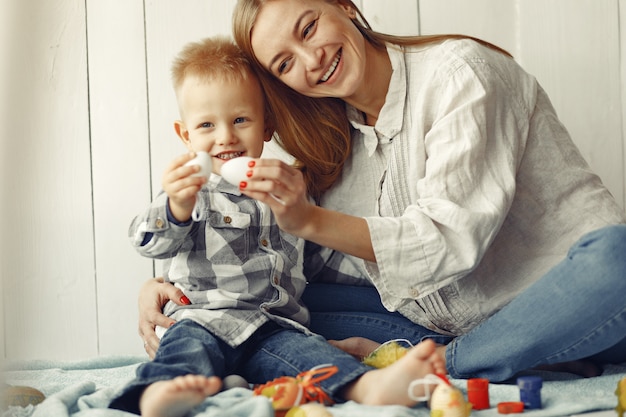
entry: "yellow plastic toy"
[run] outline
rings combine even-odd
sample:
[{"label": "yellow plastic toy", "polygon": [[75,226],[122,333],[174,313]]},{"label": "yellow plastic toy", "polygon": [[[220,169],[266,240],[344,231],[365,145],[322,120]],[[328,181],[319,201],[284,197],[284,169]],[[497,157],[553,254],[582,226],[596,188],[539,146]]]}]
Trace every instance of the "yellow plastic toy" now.
[{"label": "yellow plastic toy", "polygon": [[[402,339],[395,339],[384,343],[371,353],[371,354],[364,358],[362,362],[367,365],[377,368],[383,368],[393,363],[405,355],[408,350],[412,345],[408,340]],[[405,344],[409,347],[402,346],[401,343]]]},{"label": "yellow plastic toy", "polygon": [[[444,375],[427,375],[425,378],[416,380],[409,385],[408,394],[410,398],[416,401],[429,401],[430,413],[431,417],[468,417],[471,413],[472,405],[466,401],[461,391],[452,385]],[[423,395],[415,395],[414,390],[421,386],[425,392]],[[438,384],[432,392],[430,394],[430,387],[435,384]]]},{"label": "yellow plastic toy", "polygon": [[618,383],[615,393],[618,398],[618,404],[615,409],[619,417],[623,417],[626,410],[626,378],[622,378]]}]

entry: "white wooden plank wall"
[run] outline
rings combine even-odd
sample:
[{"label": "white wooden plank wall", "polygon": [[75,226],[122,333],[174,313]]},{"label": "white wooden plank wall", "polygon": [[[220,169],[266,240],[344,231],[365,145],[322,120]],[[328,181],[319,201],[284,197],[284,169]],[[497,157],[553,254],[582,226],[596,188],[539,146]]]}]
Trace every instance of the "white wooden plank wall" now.
[{"label": "white wooden plank wall", "polygon": [[[127,242],[126,233],[131,217],[143,209],[160,187],[161,172],[174,155],[185,151],[171,127],[177,113],[169,77],[171,59],[185,42],[216,34],[230,34],[230,16],[235,0],[136,1],[116,0],[1,0],[0,5],[2,105],[0,179],[2,231],[0,245],[0,359],[80,359],[99,355],[144,354],[137,332],[137,292],[142,282],[160,271],[158,266],[136,254]],[[358,0],[373,27],[398,34],[463,33],[481,37],[508,49],[543,85],[579,147],[619,201],[626,207],[626,138],[623,129],[626,110],[626,0],[385,0]]]}]

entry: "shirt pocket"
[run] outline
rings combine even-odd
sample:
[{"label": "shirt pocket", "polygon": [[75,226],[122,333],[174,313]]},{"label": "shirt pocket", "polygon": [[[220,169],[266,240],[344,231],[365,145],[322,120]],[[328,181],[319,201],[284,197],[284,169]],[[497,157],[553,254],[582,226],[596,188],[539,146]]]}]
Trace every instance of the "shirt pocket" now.
[{"label": "shirt pocket", "polygon": [[206,256],[209,261],[214,264],[225,264],[240,265],[247,261],[249,256],[250,232],[251,217],[249,214],[240,212],[210,212],[206,224],[205,238],[206,252]]},{"label": "shirt pocket", "polygon": [[290,262],[294,265],[298,264],[299,260],[300,252],[304,249],[304,245],[299,238],[291,234],[286,233],[281,230],[280,233],[281,246],[285,255]]}]

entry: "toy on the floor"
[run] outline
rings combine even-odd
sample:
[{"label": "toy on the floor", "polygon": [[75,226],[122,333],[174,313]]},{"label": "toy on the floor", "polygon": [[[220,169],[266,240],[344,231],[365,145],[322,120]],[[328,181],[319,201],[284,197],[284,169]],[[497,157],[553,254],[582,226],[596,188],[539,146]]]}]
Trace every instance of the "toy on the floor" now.
[{"label": "toy on the floor", "polygon": [[222,391],[228,390],[234,388],[241,388],[250,389],[250,384],[241,376],[236,374],[232,374],[223,378],[222,383]]},{"label": "toy on the floor", "polygon": [[36,405],[45,400],[45,395],[40,391],[34,388],[25,386],[12,386],[5,384],[1,384],[0,391],[1,395],[0,400],[0,410],[3,410],[11,406],[25,407],[29,405]]},{"label": "toy on the floor", "polygon": [[626,410],[626,378],[622,378],[618,383],[615,393],[617,397],[618,401],[617,407],[615,409],[617,413],[618,417],[623,417]]},{"label": "toy on the floor", "polygon": [[[408,391],[409,397],[415,401],[425,401],[429,400],[429,404],[431,412],[431,417],[468,417],[471,413],[472,405],[466,401],[461,391],[452,385],[444,375],[427,375],[425,378],[413,381],[409,386]],[[415,395],[414,390],[421,385],[425,391],[424,395]],[[438,384],[431,394],[429,387],[433,384]]]},{"label": "toy on the floor", "polygon": [[542,378],[538,376],[525,376],[517,378],[517,384],[520,390],[520,401],[524,403],[525,409],[538,409],[542,408],[541,398]]},{"label": "toy on the floor", "polygon": [[[407,339],[394,339],[384,343],[362,360],[364,364],[377,368],[383,368],[393,363],[405,355],[409,348],[413,346]],[[404,347],[402,344],[408,345]]]},{"label": "toy on the floor", "polygon": [[467,380],[467,394],[468,400],[472,405],[472,409],[475,410],[490,409],[489,392],[489,380],[484,378],[473,378]]},{"label": "toy on the floor", "polygon": [[294,377],[281,377],[259,386],[253,390],[254,395],[261,395],[269,398],[275,411],[275,416],[280,417],[285,416],[288,410],[294,407],[309,403],[316,402],[325,405],[329,405],[334,404],[332,400],[317,384],[317,383],[330,377],[335,374],[338,370],[337,366],[331,365],[321,365],[310,370],[301,373]]},{"label": "toy on the floor", "polygon": [[497,404],[498,413],[503,414],[513,414],[522,413],[524,410],[524,403],[520,401],[515,402],[501,402]]}]

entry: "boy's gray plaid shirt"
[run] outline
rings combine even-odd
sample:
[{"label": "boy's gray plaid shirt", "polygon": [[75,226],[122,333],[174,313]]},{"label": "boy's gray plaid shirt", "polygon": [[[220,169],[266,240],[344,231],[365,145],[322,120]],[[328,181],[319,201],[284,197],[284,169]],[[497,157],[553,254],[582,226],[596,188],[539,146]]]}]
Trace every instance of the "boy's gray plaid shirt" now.
[{"label": "boy's gray plaid shirt", "polygon": [[213,334],[232,346],[238,346],[269,319],[308,333],[309,313],[300,300],[306,281],[303,272],[304,241],[280,230],[270,209],[266,205],[241,194],[238,189],[213,174],[197,196],[196,212],[198,221],[178,222],[169,214],[167,194],[161,192],[144,213],[133,220],[129,230],[130,240],[139,253],[147,257],[165,260],[164,277],[181,289],[190,300],[192,305],[181,307],[169,302],[164,312],[177,321],[187,318],[195,321],[209,329]]}]

